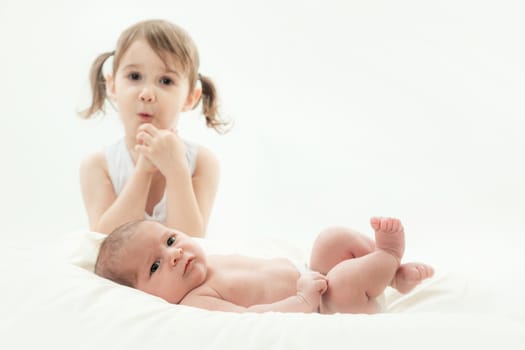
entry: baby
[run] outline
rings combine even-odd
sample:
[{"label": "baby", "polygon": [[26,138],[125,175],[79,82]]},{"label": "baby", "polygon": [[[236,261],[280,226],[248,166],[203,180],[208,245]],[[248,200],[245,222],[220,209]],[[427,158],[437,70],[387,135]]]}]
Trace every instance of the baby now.
[{"label": "baby", "polygon": [[373,217],[370,223],[375,232],[375,243],[365,236],[345,228],[333,228],[323,231],[314,242],[309,266],[302,268],[285,258],[262,259],[238,255],[206,255],[195,239],[183,233],[169,228],[156,221],[134,221],[118,227],[102,243],[95,267],[95,273],[118,283],[129,286],[160,297],[169,302],[212,310],[236,312],[259,312],[276,311],[280,312],[361,313],[374,313],[379,311],[376,299],[389,285],[403,292],[408,292],[424,279],[433,276],[433,267],[420,263],[400,264],[404,251],[404,229],[399,219]]}]

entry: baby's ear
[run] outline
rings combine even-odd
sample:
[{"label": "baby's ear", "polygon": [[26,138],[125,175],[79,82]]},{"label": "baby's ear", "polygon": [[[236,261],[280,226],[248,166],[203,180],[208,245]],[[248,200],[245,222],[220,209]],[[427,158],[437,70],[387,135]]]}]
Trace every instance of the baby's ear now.
[{"label": "baby's ear", "polygon": [[184,105],[183,110],[185,112],[194,108],[198,102],[201,97],[202,93],[202,89],[199,85],[199,87],[197,87],[191,92],[189,94]]},{"label": "baby's ear", "polygon": [[115,99],[115,94],[116,96],[115,89],[115,83],[114,78],[112,74],[108,74],[105,78],[106,82],[106,89],[107,95],[113,102]]}]

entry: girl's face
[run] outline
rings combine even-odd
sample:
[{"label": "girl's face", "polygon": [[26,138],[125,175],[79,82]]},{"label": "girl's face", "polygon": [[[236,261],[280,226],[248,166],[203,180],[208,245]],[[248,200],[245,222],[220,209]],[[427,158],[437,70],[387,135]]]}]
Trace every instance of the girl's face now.
[{"label": "girl's face", "polygon": [[176,126],[180,113],[191,109],[200,96],[200,90],[189,91],[189,81],[179,64],[173,60],[165,63],[144,40],[137,40],[131,44],[122,57],[114,76],[110,76],[107,81],[109,95],[116,104],[125,129],[126,137],[134,144],[138,126],[144,123],[150,123],[160,129],[168,129]]},{"label": "girl's face", "polygon": [[135,288],[162,298],[171,303],[179,303],[186,294],[203,283],[207,274],[207,260],[204,252],[195,240],[181,232],[172,230],[157,222],[151,221],[146,221],[139,224],[138,232],[127,242],[126,251],[121,262],[126,270],[135,271],[137,278]]}]

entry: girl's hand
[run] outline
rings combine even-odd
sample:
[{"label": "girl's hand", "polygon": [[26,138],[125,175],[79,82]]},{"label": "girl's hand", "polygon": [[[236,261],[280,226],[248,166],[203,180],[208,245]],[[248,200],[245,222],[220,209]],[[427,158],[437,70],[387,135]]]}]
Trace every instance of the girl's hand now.
[{"label": "girl's hand", "polygon": [[136,167],[138,170],[142,170],[146,173],[154,173],[158,171],[158,169],[154,166],[152,162],[147,159],[143,154],[139,153],[137,160]]},{"label": "girl's hand", "polygon": [[327,290],[328,286],[327,278],[323,275],[317,272],[310,271],[312,272],[305,273],[301,275],[297,282],[297,295],[303,298],[306,304],[310,307],[310,311],[316,311],[320,305],[321,299],[321,295]]},{"label": "girl's hand", "polygon": [[183,170],[189,172],[188,164],[185,156],[186,148],[179,136],[172,130],[159,129],[149,123],[140,125],[137,131],[137,141],[136,150],[166,177],[174,171]]},{"label": "girl's hand", "polygon": [[[137,158],[136,164],[136,168],[137,170],[141,170],[146,173],[153,173],[159,170],[143,155],[143,154],[139,152]],[[138,151],[138,145],[142,145],[144,140],[137,138],[136,143],[135,150]]]}]

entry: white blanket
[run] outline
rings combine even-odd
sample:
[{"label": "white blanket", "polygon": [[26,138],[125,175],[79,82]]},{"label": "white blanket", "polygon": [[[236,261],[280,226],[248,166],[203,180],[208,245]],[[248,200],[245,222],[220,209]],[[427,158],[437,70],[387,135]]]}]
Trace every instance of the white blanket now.
[{"label": "white blanket", "polygon": [[[0,349],[142,349],[163,348],[188,349],[393,349],[525,349],[525,310],[523,301],[518,297],[524,285],[522,277],[509,280],[507,286],[493,285],[481,273],[463,274],[437,266],[437,274],[405,296],[389,288],[384,295],[386,312],[374,315],[350,314],[323,315],[317,314],[252,313],[240,314],[210,311],[169,304],[158,298],[102,279],[91,272],[102,235],[90,232],[73,232],[63,240],[44,244],[28,242],[28,247],[3,246],[1,260]],[[200,241],[210,253],[235,252],[263,256],[284,255],[294,259],[307,257],[305,250],[283,241],[234,242],[213,241],[205,239]]]}]

